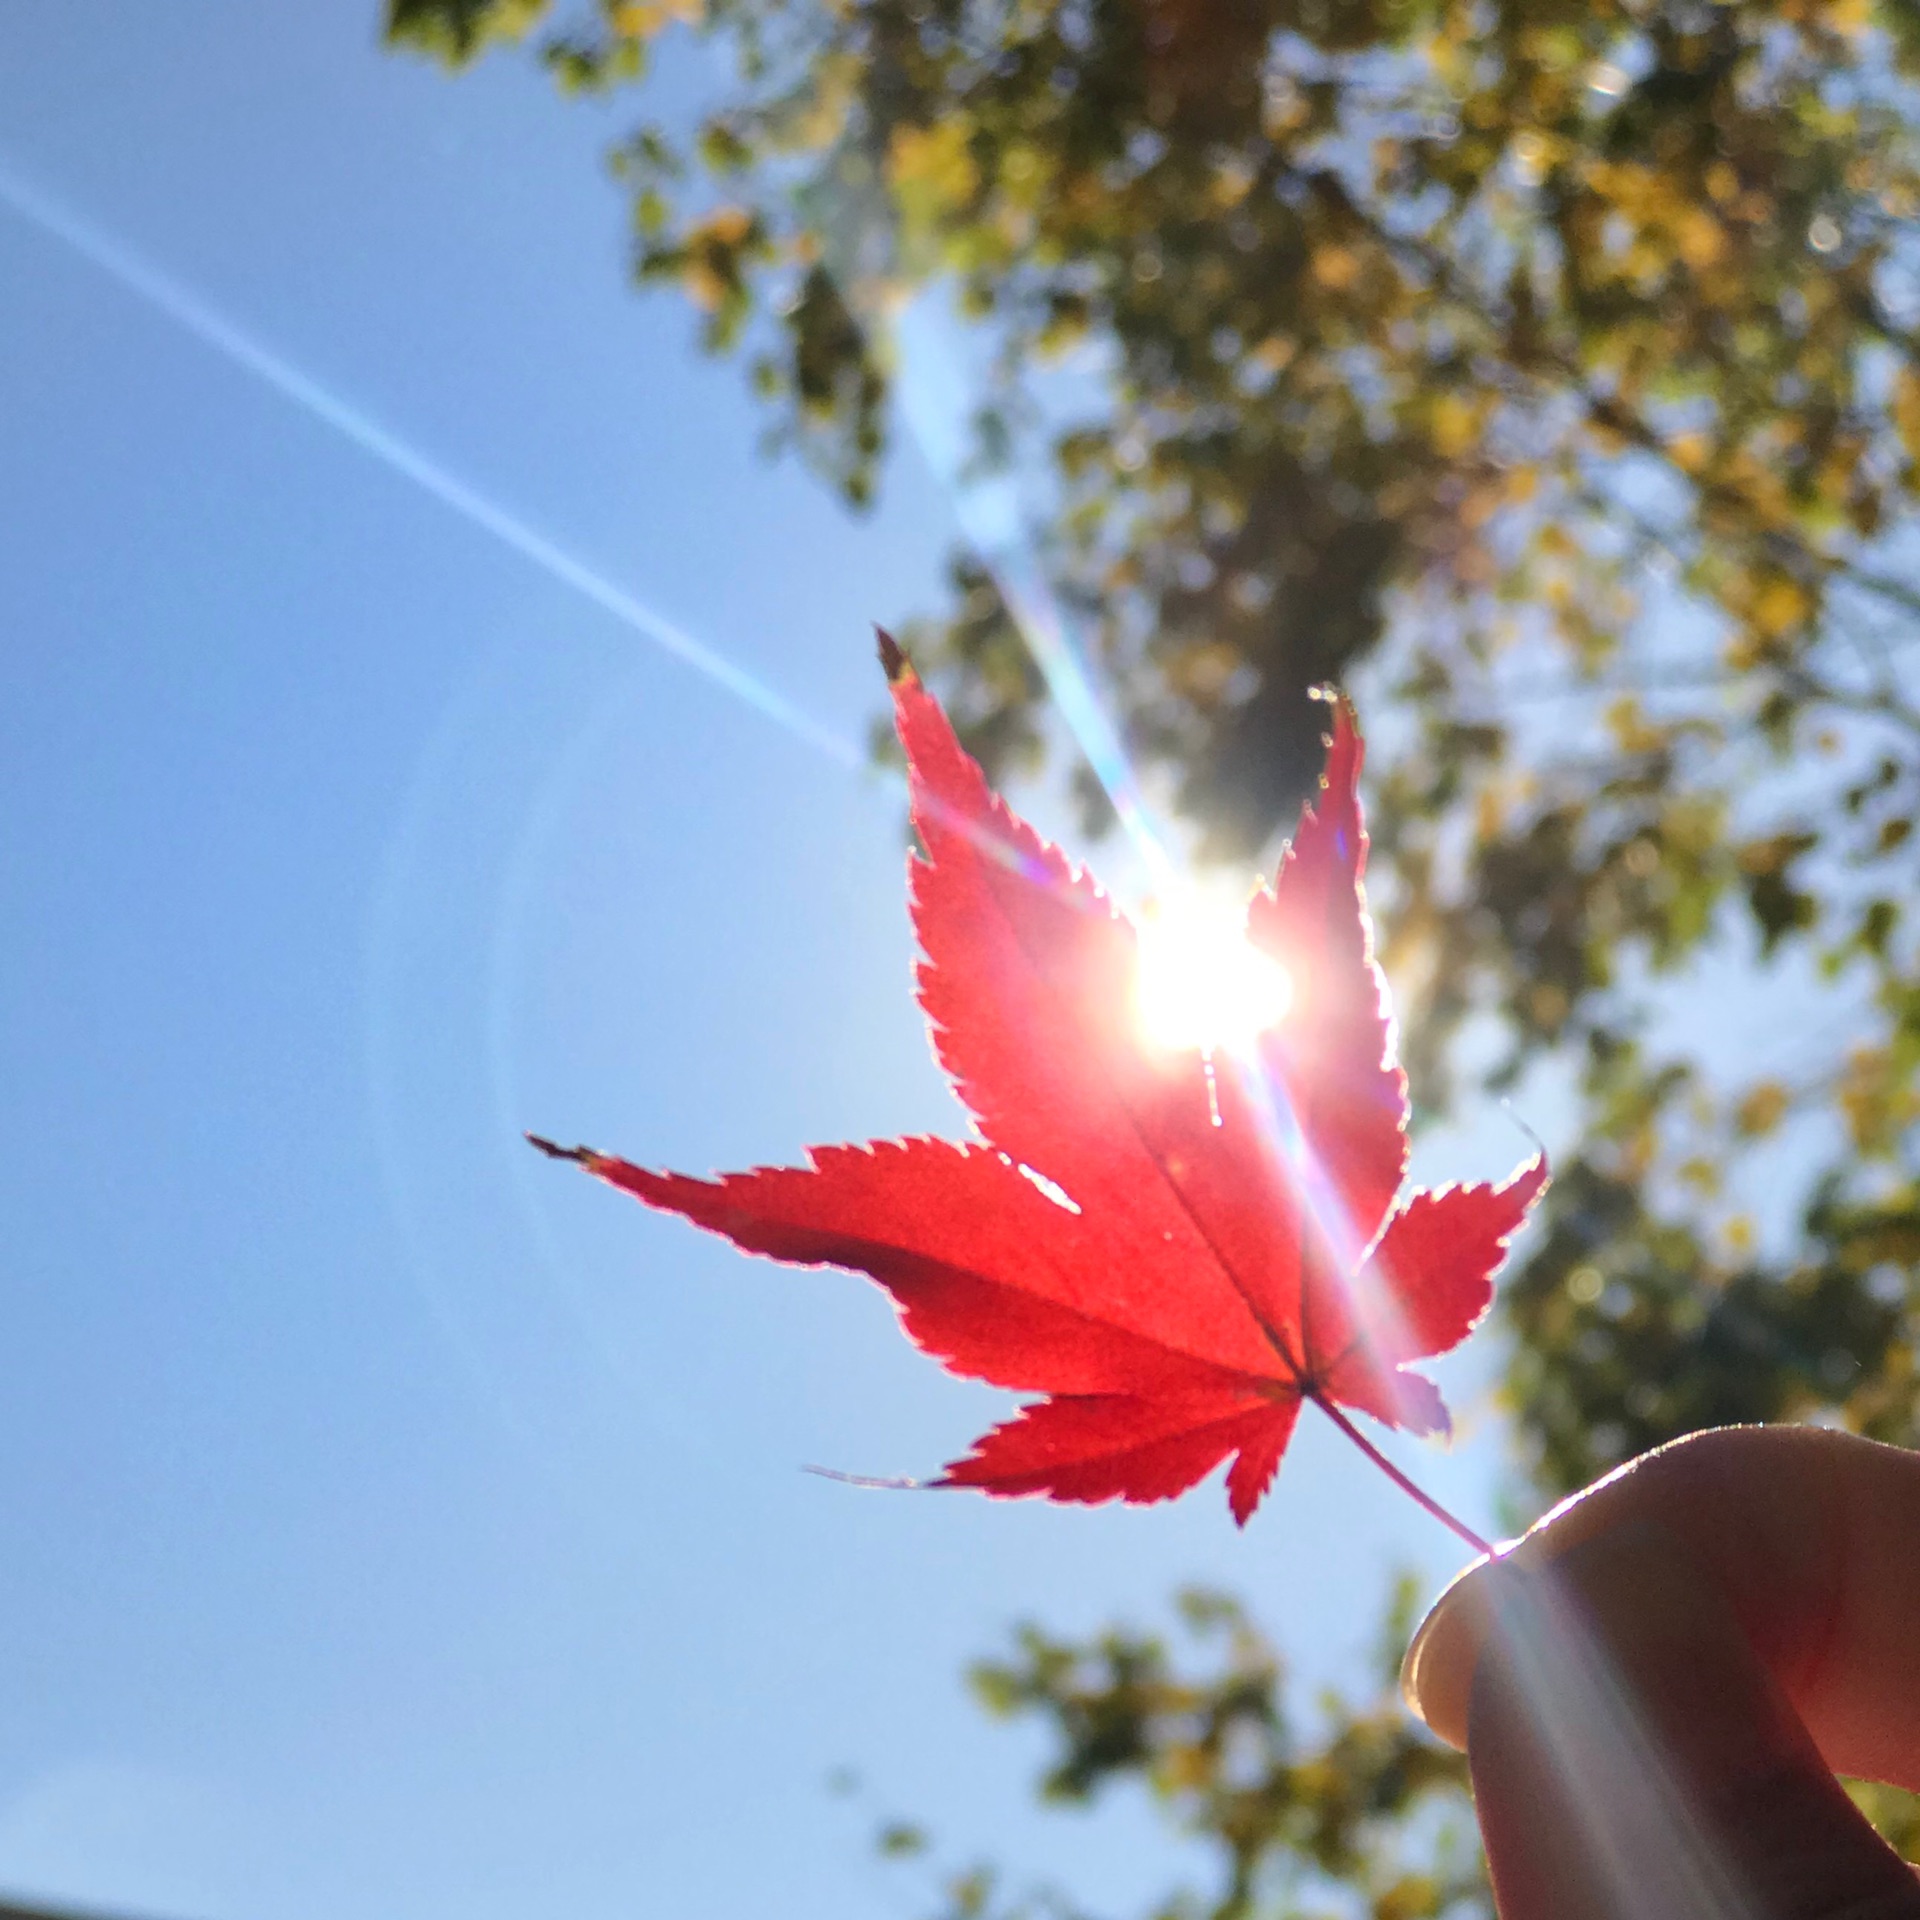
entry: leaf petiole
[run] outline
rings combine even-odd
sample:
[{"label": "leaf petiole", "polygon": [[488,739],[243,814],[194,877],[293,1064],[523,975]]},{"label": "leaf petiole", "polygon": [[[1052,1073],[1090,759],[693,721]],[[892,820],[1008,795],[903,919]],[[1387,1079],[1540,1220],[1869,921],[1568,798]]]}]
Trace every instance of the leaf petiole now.
[{"label": "leaf petiole", "polygon": [[1454,1516],[1448,1509],[1427,1493],[1374,1445],[1332,1401],[1311,1393],[1308,1397],[1383,1472],[1426,1511],[1450,1530],[1478,1555],[1492,1555],[1494,1546]]}]

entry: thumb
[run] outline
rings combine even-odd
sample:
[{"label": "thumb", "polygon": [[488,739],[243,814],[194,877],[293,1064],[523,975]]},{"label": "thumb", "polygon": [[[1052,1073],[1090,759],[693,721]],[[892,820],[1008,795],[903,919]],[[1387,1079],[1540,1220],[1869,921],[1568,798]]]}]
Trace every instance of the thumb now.
[{"label": "thumb", "polygon": [[1656,1524],[1640,1524],[1587,1541],[1541,1571],[1491,1567],[1492,1629],[1471,1691],[1466,1734],[1474,1787],[1502,1920],[1678,1920],[1904,1920],[1920,1915],[1920,1884],[1851,1805],[1789,1701],[1756,1655],[1727,1600],[1681,1539]]}]

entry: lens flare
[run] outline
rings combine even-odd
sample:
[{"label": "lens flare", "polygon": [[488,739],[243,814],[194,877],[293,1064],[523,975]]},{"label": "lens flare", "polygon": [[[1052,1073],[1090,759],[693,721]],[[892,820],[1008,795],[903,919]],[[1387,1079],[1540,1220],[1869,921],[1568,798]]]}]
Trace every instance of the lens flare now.
[{"label": "lens flare", "polygon": [[1156,903],[1140,918],[1135,1012],[1148,1043],[1163,1050],[1242,1051],[1284,1016],[1291,999],[1291,982],[1283,966],[1251,945],[1245,935],[1245,906],[1192,893]]}]

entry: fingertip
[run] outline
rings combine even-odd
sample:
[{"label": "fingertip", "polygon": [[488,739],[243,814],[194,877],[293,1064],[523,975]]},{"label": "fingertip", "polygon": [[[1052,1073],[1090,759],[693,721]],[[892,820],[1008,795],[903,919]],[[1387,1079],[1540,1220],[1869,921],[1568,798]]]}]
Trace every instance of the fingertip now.
[{"label": "fingertip", "polygon": [[[1470,1564],[1445,1588],[1415,1632],[1402,1666],[1401,1686],[1404,1702],[1439,1738],[1460,1751],[1466,1749],[1469,1707],[1481,1656],[1495,1621],[1496,1609],[1507,1583],[1521,1578],[1529,1566],[1540,1567],[1553,1557],[1556,1548],[1586,1536],[1591,1496],[1625,1475],[1621,1469],[1558,1504],[1523,1534],[1498,1544],[1493,1552]],[[1582,1506],[1588,1511],[1577,1520],[1573,1516]],[[1544,1154],[1529,1166],[1544,1165]]]},{"label": "fingertip", "polygon": [[1448,1745],[1464,1751],[1474,1676],[1495,1612],[1495,1578],[1502,1564],[1499,1552],[1473,1562],[1450,1582],[1417,1628],[1403,1660],[1400,1679],[1402,1696],[1410,1711]]}]

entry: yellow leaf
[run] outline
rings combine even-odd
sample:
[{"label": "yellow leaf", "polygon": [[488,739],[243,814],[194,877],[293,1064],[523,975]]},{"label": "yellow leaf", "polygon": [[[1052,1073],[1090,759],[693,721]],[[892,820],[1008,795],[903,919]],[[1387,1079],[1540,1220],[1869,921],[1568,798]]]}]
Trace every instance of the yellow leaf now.
[{"label": "yellow leaf", "polygon": [[924,128],[906,125],[896,128],[889,144],[888,171],[905,218],[911,226],[931,224],[946,212],[969,202],[978,187],[978,171],[971,154],[968,125],[957,116]]},{"label": "yellow leaf", "polygon": [[609,12],[608,23],[614,33],[623,38],[648,40],[672,22],[696,26],[705,15],[705,0],[629,0],[628,4],[615,5]]},{"label": "yellow leaf", "polygon": [[1788,1089],[1778,1081],[1766,1080],[1757,1083],[1744,1094],[1736,1110],[1735,1123],[1740,1133],[1751,1138],[1762,1137],[1774,1131],[1788,1110],[1791,1098]]},{"label": "yellow leaf", "polygon": [[1769,579],[1755,596],[1749,611],[1753,624],[1769,637],[1778,637],[1800,625],[1811,611],[1811,601],[1805,590],[1797,582],[1777,574]]},{"label": "yellow leaf", "polygon": [[1478,423],[1475,409],[1465,400],[1456,394],[1443,394],[1434,401],[1431,412],[1431,435],[1436,451],[1444,458],[1456,458],[1474,442]]},{"label": "yellow leaf", "polygon": [[1705,1197],[1711,1198],[1719,1191],[1721,1179],[1720,1170],[1716,1163],[1702,1156],[1693,1156],[1681,1163],[1677,1170],[1678,1178]]},{"label": "yellow leaf", "polygon": [[1324,245],[1315,249],[1311,258],[1311,272],[1317,282],[1332,291],[1342,291],[1351,286],[1359,275],[1361,262],[1351,249],[1337,245]]},{"label": "yellow leaf", "polygon": [[1547,1033],[1553,1033],[1565,1019],[1569,1010],[1569,1002],[1567,992],[1556,983],[1543,982],[1535,985],[1528,993],[1528,1010],[1536,1027]]},{"label": "yellow leaf", "polygon": [[1726,250],[1726,235],[1718,220],[1705,208],[1696,206],[1688,210],[1678,223],[1676,238],[1679,252],[1689,267],[1699,271],[1715,264]]},{"label": "yellow leaf", "polygon": [[1696,431],[1678,435],[1668,442],[1667,451],[1674,464],[1690,475],[1697,474],[1705,467],[1712,444],[1707,434]]},{"label": "yellow leaf", "polygon": [[1892,413],[1902,441],[1911,460],[1920,464],[1920,373],[1909,367],[1901,367],[1896,379],[1892,401]]},{"label": "yellow leaf", "polygon": [[1498,837],[1505,823],[1507,812],[1506,798],[1498,784],[1491,782],[1480,789],[1476,797],[1476,835],[1482,841],[1491,841]]},{"label": "yellow leaf", "polygon": [[1604,720],[1623,754],[1641,754],[1655,751],[1665,743],[1666,734],[1647,720],[1637,698],[1631,695],[1624,695],[1611,702],[1605,711]]}]

